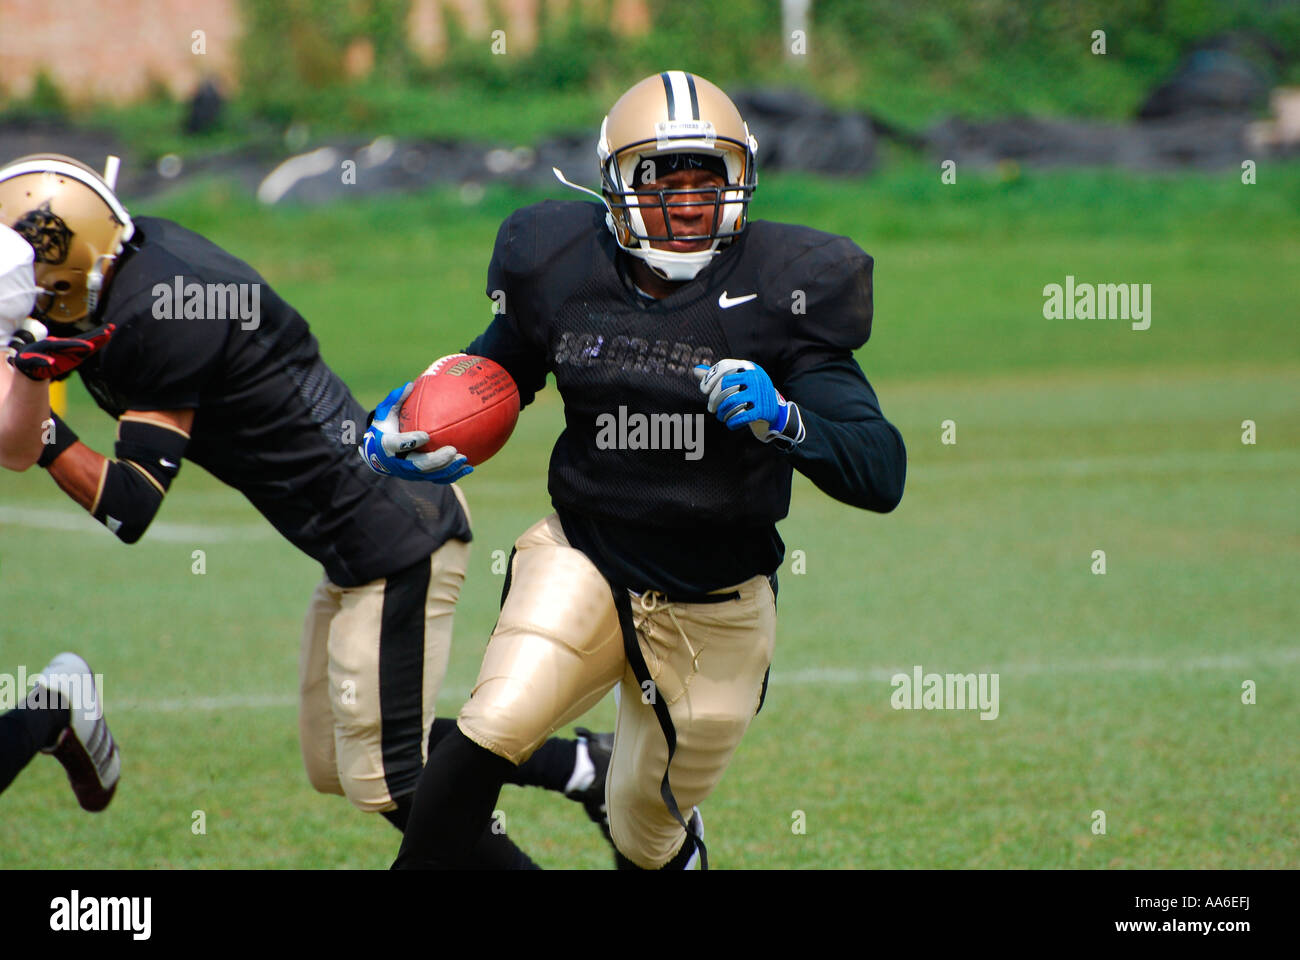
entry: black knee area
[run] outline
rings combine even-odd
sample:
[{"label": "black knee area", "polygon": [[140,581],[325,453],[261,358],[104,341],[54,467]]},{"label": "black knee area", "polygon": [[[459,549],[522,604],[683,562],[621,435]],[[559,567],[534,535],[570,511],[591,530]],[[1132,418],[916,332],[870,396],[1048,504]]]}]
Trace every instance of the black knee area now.
[{"label": "black knee area", "polygon": [[577,760],[577,741],[551,738],[545,742],[522,764],[508,771],[506,783],[523,787],[538,787],[562,793],[574,771]]},{"label": "black knee area", "polygon": [[431,757],[439,743],[448,735],[458,729],[455,718],[435,718],[431,727],[428,740],[427,756]]},{"label": "black knee area", "polygon": [[500,789],[513,766],[511,762],[476,744],[456,728],[443,736],[422,772],[399,854],[393,865],[394,869],[466,869],[474,866],[474,848],[489,826]]},{"label": "black knee area", "polygon": [[409,794],[394,799],[397,805],[394,810],[382,811],[382,816],[400,831],[404,831],[409,818],[413,803],[413,794]]},{"label": "black knee area", "polygon": [[439,746],[439,754],[445,754],[451,764],[455,765],[461,776],[481,777],[498,781],[498,786],[506,781],[514,767],[512,762],[496,754],[467,737],[456,725],[453,730],[445,736]]}]

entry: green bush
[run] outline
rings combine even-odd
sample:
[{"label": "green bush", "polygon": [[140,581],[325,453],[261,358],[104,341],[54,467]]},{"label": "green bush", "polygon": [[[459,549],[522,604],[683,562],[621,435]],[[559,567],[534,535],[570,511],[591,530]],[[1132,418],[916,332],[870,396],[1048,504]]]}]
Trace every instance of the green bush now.
[{"label": "green bush", "polygon": [[[840,105],[869,109],[896,123],[919,126],[948,113],[978,116],[1024,113],[1122,118],[1130,116],[1149,90],[1172,70],[1190,45],[1218,32],[1237,30],[1267,37],[1291,60],[1284,80],[1300,71],[1300,6],[1240,0],[1058,0],[1029,4],[1016,0],[982,0],[977,4],[955,4],[947,0],[813,0],[807,57],[789,57],[777,0],[652,0],[652,29],[644,36],[623,38],[610,30],[613,0],[570,4],[563,14],[544,15],[535,49],[525,52],[508,44],[505,55],[492,53],[490,37],[466,36],[457,14],[441,8],[449,47],[443,61],[430,67],[417,63],[406,42],[407,0],[244,0],[248,24],[244,52],[244,87],[257,112],[282,122],[292,119],[385,123],[392,89],[464,91],[466,95],[593,92],[609,98],[642,76],[672,67],[697,72],[726,87],[756,84],[796,84]],[[341,63],[348,42],[364,35],[376,49],[376,74],[360,83],[343,83]],[[1094,30],[1106,31],[1106,56],[1091,53]],[[490,23],[505,25],[499,2],[489,0]]]},{"label": "green bush", "polygon": [[6,115],[15,119],[22,118],[38,119],[65,118],[69,115],[69,105],[57,85],[47,72],[41,70],[36,75],[32,91],[24,100],[12,102],[6,110]]}]

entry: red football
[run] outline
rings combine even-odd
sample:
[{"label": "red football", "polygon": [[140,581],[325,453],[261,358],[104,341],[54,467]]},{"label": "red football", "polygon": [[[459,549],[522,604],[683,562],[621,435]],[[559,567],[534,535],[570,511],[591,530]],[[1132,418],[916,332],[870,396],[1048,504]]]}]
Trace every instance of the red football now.
[{"label": "red football", "polygon": [[453,446],[474,466],[481,464],[502,448],[514,429],[520,410],[518,389],[507,371],[491,359],[461,353],[438,358],[414,383],[413,390],[401,407],[399,423],[401,431],[420,430],[430,434],[430,441],[418,450],[432,451],[447,445]]}]

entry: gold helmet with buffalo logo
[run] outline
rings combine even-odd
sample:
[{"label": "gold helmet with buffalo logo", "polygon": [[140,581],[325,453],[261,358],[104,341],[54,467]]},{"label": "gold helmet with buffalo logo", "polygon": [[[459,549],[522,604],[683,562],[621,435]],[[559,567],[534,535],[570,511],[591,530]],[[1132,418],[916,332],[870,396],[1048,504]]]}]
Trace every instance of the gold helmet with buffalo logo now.
[{"label": "gold helmet with buffalo logo", "polygon": [[[118,254],[134,233],[133,221],[114,193],[109,181],[90,167],[70,157],[51,153],[23,156],[0,168],[0,222],[9,226],[28,241],[35,251],[35,282],[40,289],[32,316],[47,324],[89,329],[106,279]],[[108,177],[116,179],[116,158],[110,158]]]}]

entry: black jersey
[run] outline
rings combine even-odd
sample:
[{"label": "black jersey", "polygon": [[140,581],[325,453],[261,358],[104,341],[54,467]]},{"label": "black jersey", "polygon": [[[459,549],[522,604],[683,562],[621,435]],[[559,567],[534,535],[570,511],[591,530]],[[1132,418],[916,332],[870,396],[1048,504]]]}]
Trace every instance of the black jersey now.
[{"label": "black jersey", "polygon": [[[871,258],[847,239],[802,227],[757,221],[695,278],[659,301],[639,295],[631,281],[625,257],[604,225],[604,208],[590,203],[549,201],[512,213],[498,234],[486,290],[504,310],[468,351],[492,357],[512,372],[526,404],[552,372],[564,401],[566,426],[550,457],[549,492],[568,535],[610,578],[630,585],[683,593],[714,589],[777,569],[784,553],[774,525],[788,513],[792,469],[799,468],[834,497],[872,509],[891,509],[901,494],[904,453],[900,435],[884,418],[851,353],[869,338],[872,320]],[[804,410],[809,438],[791,453],[759,442],[747,428],[729,432],[707,409],[692,367],[726,358],[753,360]]]},{"label": "black jersey", "polygon": [[134,237],[119,262],[95,320],[119,325],[110,343],[78,369],[97,405],[116,418],[128,410],[196,410],[185,456],[244,494],[284,537],[323,565],[330,579],[341,586],[357,586],[408,566],[452,539],[470,540],[468,522],[449,486],[410,483],[375,475],[356,453],[368,414],[323,360],[306,322],[252,268],[199,235],[164,219],[138,218]]}]

